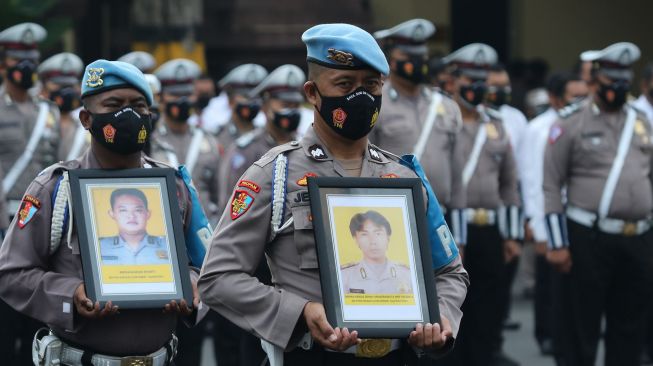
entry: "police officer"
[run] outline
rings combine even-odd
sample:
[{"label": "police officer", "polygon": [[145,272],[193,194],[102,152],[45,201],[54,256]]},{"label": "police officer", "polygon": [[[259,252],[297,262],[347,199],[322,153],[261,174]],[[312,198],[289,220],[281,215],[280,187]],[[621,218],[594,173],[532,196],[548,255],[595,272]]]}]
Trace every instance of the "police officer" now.
[{"label": "police officer", "polygon": [[[77,229],[69,221],[53,213],[67,206],[66,189],[59,189],[64,183],[65,172],[72,169],[108,169],[158,167],[168,167],[143,155],[141,151],[150,132],[148,107],[152,100],[152,95],[142,73],[132,65],[116,61],[97,60],[87,66],[82,83],[82,100],[85,107],[80,113],[82,124],[94,135],[91,147],[83,156],[75,160],[50,166],[35,178],[27,189],[21,203],[21,210],[29,214],[17,216],[11,224],[0,252],[0,296],[9,304],[23,313],[45,323],[63,343],[63,350],[37,348],[35,352],[51,353],[52,359],[59,359],[63,365],[133,364],[170,365],[176,346],[173,334],[178,318],[197,314],[197,321],[203,315],[195,312],[200,302],[194,284],[198,274],[191,270],[194,295],[193,305],[173,300],[162,309],[120,309],[109,301],[102,308],[87,297],[83,280]],[[184,228],[190,228],[193,223],[190,190],[180,178],[175,181]],[[192,242],[191,235],[186,235],[186,243]],[[186,317],[187,322],[194,323],[195,319]],[[58,212],[69,217],[65,212]]]},{"label": "police officer", "polygon": [[497,342],[501,335],[503,318],[502,313],[504,297],[500,288],[504,280],[504,265],[519,255],[520,220],[516,165],[507,132],[501,121],[482,104],[486,95],[487,69],[497,61],[496,51],[488,45],[475,43],[464,47],[443,58],[454,76],[455,93],[454,97],[462,112],[463,126],[460,138],[464,161],[462,181],[467,197],[468,240],[464,249],[464,262],[473,284],[463,306],[465,317],[462,323],[459,342],[451,360],[452,364],[479,365],[491,364]]},{"label": "police officer", "polygon": [[81,105],[80,92],[80,78],[84,69],[84,65],[81,59],[73,53],[64,52],[55,55],[42,62],[37,69],[39,78],[42,83],[41,96],[52,101],[59,107],[60,115],[60,133],[61,141],[58,152],[58,159],[65,161],[71,160],[81,155],[90,143],[90,136],[82,126],[78,116]]},{"label": "police officer", "polygon": [[640,96],[633,102],[633,106],[639,109],[646,114],[647,118],[649,122],[653,123],[653,63],[647,64],[642,72],[642,77],[640,83]]},{"label": "police officer", "polygon": [[220,176],[222,177],[220,190],[222,195],[220,206],[224,207],[231,197],[231,192],[240,177],[247,169],[270,149],[276,146],[289,142],[294,139],[295,132],[299,125],[301,117],[299,108],[304,99],[302,87],[306,80],[304,72],[298,67],[294,65],[282,65],[270,73],[250,94],[252,98],[259,98],[263,101],[261,111],[266,118],[266,124],[263,128],[253,130],[241,136],[227,150],[221,164]]},{"label": "police officer", "polygon": [[256,64],[245,64],[237,67],[232,70],[218,82],[218,86],[224,90],[228,98],[228,110],[223,111],[228,122],[221,126],[217,134],[217,138],[222,147],[226,149],[239,137],[255,128],[255,119],[264,119],[259,125],[265,124],[265,117],[259,114],[260,108],[260,101],[250,99],[250,92],[255,87],[269,74],[262,66]]},{"label": "police officer", "polygon": [[462,125],[460,110],[452,99],[428,86],[428,50],[426,42],[435,33],[435,26],[430,21],[423,19],[413,19],[400,24],[390,29],[378,31],[373,35],[383,44],[390,67],[390,75],[383,88],[383,107],[376,127],[369,136],[371,142],[396,154],[413,153],[419,158],[435,190],[436,195],[448,211],[448,217],[457,243],[464,244],[464,217],[461,210],[465,207],[465,194],[461,183],[462,155],[457,139]]},{"label": "police officer", "polygon": [[146,196],[141,190],[134,188],[120,188],[111,192],[109,216],[117,223],[118,235],[100,238],[100,250],[102,262],[106,264],[123,265],[168,264],[170,257],[166,248],[165,237],[150,236],[147,232],[147,224],[151,214]]},{"label": "police officer", "polygon": [[[6,211],[0,212],[2,216],[10,216],[15,214],[19,208],[23,192],[33,178],[44,168],[57,161],[57,152],[59,144],[59,112],[55,104],[31,95],[29,91],[37,79],[36,71],[40,55],[37,45],[46,37],[47,31],[36,23],[23,23],[11,27],[0,32],[0,76],[4,81],[0,89],[0,164],[4,173],[2,189],[7,200]],[[1,358],[8,363],[26,364],[30,362],[29,346],[34,330],[39,326],[34,321],[15,312],[0,302],[2,321],[10,333],[7,339],[0,339]],[[14,360],[14,346],[18,338],[21,339],[18,359]]]},{"label": "police officer", "polygon": [[147,52],[141,51],[132,51],[118,58],[118,61],[129,63],[137,67],[141,71],[145,74],[151,73],[156,69],[157,63],[153,55]]},{"label": "police officer", "polygon": [[[307,191],[307,181],[310,176],[415,177],[414,171],[398,163],[393,156],[368,143],[367,136],[373,127],[381,107],[382,79],[389,71],[386,59],[372,36],[361,29],[347,24],[325,24],[315,26],[304,33],[301,38],[307,46],[308,79],[303,88],[308,100],[315,108],[315,121],[300,142],[291,142],[272,149],[247,170],[242,179],[255,184],[249,187],[237,187],[216,231],[203,267],[200,285],[203,301],[238,325],[261,338],[273,357],[282,355],[285,365],[359,365],[372,363],[354,356],[375,357],[374,365],[403,365],[402,340],[370,340],[375,346],[352,347],[359,342],[356,330],[333,328],[327,322],[320,289],[319,270]],[[433,264],[443,325],[417,324],[416,330],[406,335],[407,342],[418,350],[436,356],[448,351],[452,346],[461,314],[459,307],[466,291],[467,276],[458,257],[454,242],[448,233],[444,243],[432,236],[434,252],[443,256]],[[275,279],[275,287],[262,284],[251,275],[265,253]],[[434,219],[430,228],[448,232],[434,196],[429,194],[433,201],[429,213]],[[272,183],[273,170],[281,178]],[[297,347],[302,338],[302,347]]]},{"label": "police officer", "polygon": [[520,167],[520,178],[522,187],[524,214],[527,219],[527,229],[535,244],[536,261],[534,310],[535,316],[535,337],[543,354],[553,354],[553,333],[552,325],[553,321],[550,267],[546,261],[546,246],[547,239],[544,210],[544,198],[542,188],[544,155],[550,128],[556,122],[560,115],[565,116],[574,111],[588,94],[588,89],[586,83],[578,75],[567,72],[560,72],[552,75],[547,84],[549,108],[537,117],[530,121],[523,136],[525,143],[521,145],[517,155]]},{"label": "police officer", "polygon": [[[548,259],[563,275],[558,280],[565,286],[557,295],[569,316],[569,321],[563,324],[567,338],[558,345],[564,365],[594,365],[603,315],[606,321],[605,338],[605,365],[638,365],[645,327],[645,314],[650,305],[651,290],[653,286],[653,268],[650,264],[653,257],[653,233],[650,229],[650,221],[653,205],[651,169],[653,149],[650,126],[644,114],[625,103],[632,78],[631,66],[640,56],[640,49],[632,43],[620,42],[599,51],[587,51],[581,54],[581,60],[592,63],[590,90],[593,98],[574,113],[554,124],[550,131],[545,156],[543,182],[547,230],[549,235]],[[562,205],[562,187],[566,188],[566,205]]]},{"label": "police officer", "polygon": [[364,213],[356,213],[350,221],[349,229],[352,237],[361,251],[362,259],[358,262],[344,265],[341,268],[344,293],[371,294],[404,294],[413,292],[409,267],[391,260],[387,256],[387,251],[391,244],[392,228],[388,220],[377,211],[370,210]]},{"label": "police officer", "polygon": [[195,62],[185,59],[174,59],[163,64],[156,70],[155,74],[162,84],[161,107],[164,111],[152,138],[152,156],[175,166],[184,165],[192,175],[200,196],[203,207],[212,224],[216,224],[220,210],[218,206],[218,171],[220,156],[218,144],[213,137],[200,128],[189,126],[188,120],[191,115],[194,101],[191,97],[193,93],[193,81],[200,75],[200,68]]}]

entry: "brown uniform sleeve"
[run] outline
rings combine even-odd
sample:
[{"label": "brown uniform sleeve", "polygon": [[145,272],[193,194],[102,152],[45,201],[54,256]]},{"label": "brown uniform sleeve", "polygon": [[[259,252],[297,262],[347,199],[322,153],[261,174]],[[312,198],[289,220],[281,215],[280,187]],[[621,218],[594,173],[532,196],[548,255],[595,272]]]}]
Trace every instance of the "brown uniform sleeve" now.
[{"label": "brown uniform sleeve", "polygon": [[74,305],[73,298],[76,288],[84,281],[76,276],[51,271],[49,258],[51,215],[51,193],[38,180],[32,182],[26,192],[40,201],[41,206],[29,222],[23,228],[19,228],[17,216],[11,223],[5,240],[0,250],[0,296],[5,302],[18,311],[42,322],[64,329],[71,330],[75,329]]},{"label": "brown uniform sleeve", "polygon": [[[462,173],[465,163],[463,148],[460,142],[460,132],[453,132],[449,135],[452,140],[452,153],[451,160],[452,164],[451,179],[451,199],[449,208],[454,209],[464,209],[466,206],[466,190],[463,186],[462,181]],[[459,109],[457,118],[461,118]]]},{"label": "brown uniform sleeve", "polygon": [[304,307],[308,300],[290,292],[262,284],[253,274],[263,257],[270,233],[271,207],[271,172],[265,172],[270,166],[263,168],[253,164],[242,177],[260,185],[260,192],[246,191],[253,199],[251,206],[239,217],[232,219],[230,206],[226,208],[215,232],[207,254],[198,285],[203,302],[240,327],[277,346],[284,348],[288,345]]},{"label": "brown uniform sleeve", "polygon": [[[4,193],[4,190],[0,189],[0,240],[2,240],[4,232],[8,228],[9,224],[9,215],[8,213],[6,197]],[[0,165],[0,183],[4,178],[4,172]]]},{"label": "brown uniform sleeve", "polygon": [[230,198],[234,187],[236,183],[231,176],[231,163],[236,147],[233,143],[223,154],[219,164],[219,170],[218,174],[219,178],[219,195],[218,205],[222,213]]},{"label": "brown uniform sleeve", "polygon": [[505,206],[520,206],[520,200],[517,179],[517,169],[512,148],[509,143],[506,146],[506,151],[505,158],[502,160],[499,175],[499,183],[500,195],[502,202]]},{"label": "brown uniform sleeve", "polygon": [[461,307],[465,299],[468,287],[470,283],[468,274],[463,266],[459,255],[451,263],[443,267],[435,272],[435,277],[440,313],[450,321],[454,338],[457,336],[461,320],[463,315]]},{"label": "brown uniform sleeve", "polygon": [[545,151],[543,178],[543,186],[545,214],[554,213],[558,214],[563,213],[562,195],[561,191],[567,179],[568,169],[568,158],[571,151],[573,140],[570,131],[566,131],[564,126],[558,122],[551,127],[549,139]]}]

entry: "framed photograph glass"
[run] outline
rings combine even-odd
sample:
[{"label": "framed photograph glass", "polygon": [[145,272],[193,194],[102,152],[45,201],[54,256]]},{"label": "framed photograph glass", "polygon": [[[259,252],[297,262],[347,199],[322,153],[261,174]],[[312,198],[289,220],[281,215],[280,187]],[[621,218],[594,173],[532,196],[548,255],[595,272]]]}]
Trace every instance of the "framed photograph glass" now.
[{"label": "framed photograph glass", "polygon": [[308,179],[308,183],[324,305],[329,322],[334,326],[357,330],[361,338],[406,338],[418,323],[439,323],[440,319],[435,283],[431,266],[430,246],[426,226],[424,197],[420,180],[404,178],[365,178],[320,177]]},{"label": "framed photograph glass", "polygon": [[69,171],[74,221],[77,228],[86,291],[89,298],[102,304],[110,300],[121,308],[151,308],[162,307],[171,300],[186,299],[187,303],[192,304],[192,291],[182,224],[176,191],[174,170],[158,168],[144,169],[106,170],[78,169]]}]

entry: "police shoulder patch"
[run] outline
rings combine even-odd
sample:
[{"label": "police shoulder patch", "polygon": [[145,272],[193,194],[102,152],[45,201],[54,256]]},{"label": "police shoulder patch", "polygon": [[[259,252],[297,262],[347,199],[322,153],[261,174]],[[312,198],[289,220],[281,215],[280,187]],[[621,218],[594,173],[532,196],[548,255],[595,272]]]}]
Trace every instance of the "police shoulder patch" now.
[{"label": "police shoulder patch", "polygon": [[18,212],[18,225],[20,229],[24,228],[33,218],[41,206],[40,201],[35,197],[31,195],[25,195],[22,200],[21,205]]},{"label": "police shoulder patch", "polygon": [[231,203],[231,211],[230,213],[232,221],[240,217],[249,210],[255,199],[247,192],[242,190],[235,190]]},{"label": "police shoulder patch", "polygon": [[564,131],[562,127],[558,125],[554,125],[551,129],[549,135],[549,139],[548,137],[549,144],[553,144],[563,135]]},{"label": "police shoulder patch", "polygon": [[251,190],[256,193],[259,193],[260,191],[260,186],[257,184],[251,181],[247,180],[240,180],[237,185],[240,187],[247,188]]}]

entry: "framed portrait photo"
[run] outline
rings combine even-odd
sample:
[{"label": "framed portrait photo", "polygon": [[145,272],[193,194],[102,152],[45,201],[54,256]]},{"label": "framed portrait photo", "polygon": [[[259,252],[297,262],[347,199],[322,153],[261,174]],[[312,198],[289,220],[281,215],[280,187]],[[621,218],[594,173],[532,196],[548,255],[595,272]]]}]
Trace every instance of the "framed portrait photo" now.
[{"label": "framed portrait photo", "polygon": [[418,323],[439,323],[440,319],[435,283],[431,266],[431,250],[426,228],[424,198],[420,180],[405,178],[357,178],[320,177],[308,179],[308,183],[324,305],[329,322],[334,326],[357,330],[361,338],[406,338]]},{"label": "framed portrait photo", "polygon": [[77,228],[85,287],[88,297],[103,304],[110,301],[122,308],[153,308],[162,307],[170,301],[184,299],[192,305],[192,292],[183,230],[176,191],[174,170],[161,168],[144,169],[106,170],[80,169],[69,171],[74,221]]}]

